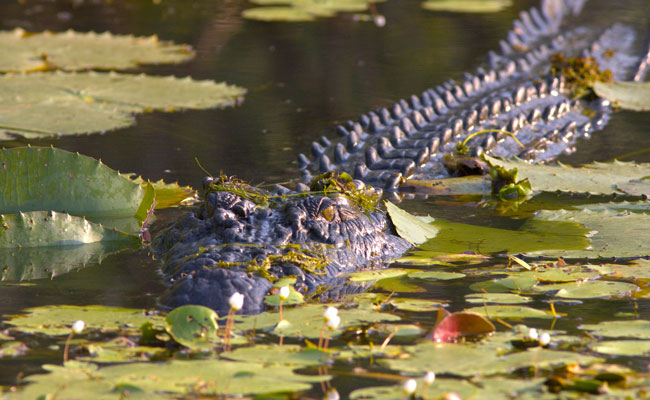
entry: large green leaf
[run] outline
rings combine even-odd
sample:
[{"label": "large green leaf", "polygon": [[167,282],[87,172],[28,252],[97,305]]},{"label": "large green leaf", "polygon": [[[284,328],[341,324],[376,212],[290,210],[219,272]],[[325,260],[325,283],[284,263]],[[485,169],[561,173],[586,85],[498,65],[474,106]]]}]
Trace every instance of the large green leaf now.
[{"label": "large green leaf", "polygon": [[138,37],[122,35],[113,35],[108,32],[100,34],[92,32],[82,33],[71,31],[57,33],[47,32],[31,34],[21,29],[0,32],[0,52],[3,56],[0,60],[0,71],[5,72],[33,71],[53,69],[72,70],[97,69],[127,69],[136,67],[141,64],[160,63],[178,63],[192,58],[194,53],[189,46],[160,41],[156,36],[146,37]]},{"label": "large green leaf", "polygon": [[246,89],[212,81],[196,81],[186,78],[165,77],[92,72],[74,73],[50,73],[8,74],[0,77],[0,140],[10,139],[14,133],[29,138],[67,134],[79,134],[105,131],[126,127],[134,123],[133,114],[151,111],[173,111],[179,109],[200,109],[229,106],[241,100]]},{"label": "large green leaf", "polygon": [[82,217],[73,216],[68,214],[51,211],[35,211],[24,213],[0,215],[0,248],[11,248],[78,245],[107,241],[121,241],[133,243],[138,243],[138,237],[113,229],[105,228],[101,225],[93,223]]},{"label": "large green leaf", "polygon": [[403,238],[414,245],[420,244],[436,236],[438,232],[438,228],[430,223],[434,220],[429,217],[417,217],[401,209],[389,201],[384,201],[388,215],[393,223],[399,236]]},{"label": "large green leaf", "polygon": [[220,340],[218,333],[218,315],[211,309],[203,306],[195,305],[185,305],[172,310],[165,319],[165,327],[167,332],[179,343],[187,347],[194,349],[213,349]]},{"label": "large green leaf", "polygon": [[[591,211],[588,206],[579,211],[572,211],[562,210],[548,211],[544,210],[537,213],[536,219],[553,222],[557,221],[581,223],[591,232],[589,236],[590,244],[589,248],[560,250],[540,250],[532,252],[531,254],[557,257],[562,256],[574,258],[623,257],[636,257],[650,255],[648,244],[650,240],[650,214],[636,212],[632,213],[618,210],[614,204],[611,210],[606,204],[600,211]],[[645,203],[638,203],[642,209],[649,206]]]},{"label": "large green leaf", "polygon": [[622,108],[637,111],[646,111],[650,110],[650,82],[596,82],[594,85],[594,90],[598,96],[606,99]]},{"label": "large green leaf", "polygon": [[460,1],[456,0],[428,0],[422,3],[422,7],[428,10],[435,11],[460,12],[463,13],[491,13],[500,11],[511,5],[511,0],[464,0]]},{"label": "large green leaf", "polygon": [[122,176],[99,161],[79,154],[48,147],[22,147],[0,150],[0,162],[3,167],[0,177],[0,187],[13,189],[3,190],[0,196],[0,213],[11,214],[19,212],[50,210],[88,217],[99,216],[122,217],[134,217],[140,207],[148,209],[152,203],[142,203],[146,192],[139,185]]},{"label": "large green leaf", "polygon": [[[520,179],[528,178],[534,191],[554,191],[580,192],[605,195],[623,192],[633,195],[650,195],[650,164],[637,164],[633,162],[623,162],[617,161],[606,163],[596,162],[577,168],[561,164],[553,166],[538,164],[531,164],[519,159],[511,159],[505,160],[487,157],[490,164],[502,166],[508,169],[517,168]],[[629,185],[630,193],[624,190]]]}]

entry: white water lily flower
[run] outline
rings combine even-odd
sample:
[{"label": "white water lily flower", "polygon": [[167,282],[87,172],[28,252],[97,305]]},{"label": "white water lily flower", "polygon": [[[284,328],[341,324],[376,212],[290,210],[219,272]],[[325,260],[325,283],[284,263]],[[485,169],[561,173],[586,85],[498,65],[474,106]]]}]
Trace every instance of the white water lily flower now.
[{"label": "white water lily flower", "polygon": [[332,387],[330,387],[325,394],[323,400],[340,400],[340,396],[336,389]]},{"label": "white water lily flower", "polygon": [[72,324],[72,331],[77,334],[81,333],[84,330],[85,326],[85,322],[82,320],[78,320]]},{"label": "white water lily flower", "polygon": [[323,315],[326,322],[327,322],[333,317],[338,316],[338,309],[334,307],[330,306],[325,310],[325,311]]},{"label": "white water lily flower", "polygon": [[446,393],[444,397],[444,400],[462,400],[461,396],[454,392],[449,392],[451,393]]},{"label": "white water lily flower", "polygon": [[290,294],[290,290],[288,286],[284,286],[280,288],[279,292],[279,296],[282,301],[287,300]]},{"label": "white water lily flower", "polygon": [[550,334],[546,332],[539,336],[539,343],[541,346],[545,346],[549,344],[551,340]]},{"label": "white water lily flower", "polygon": [[417,387],[417,383],[415,379],[410,379],[406,381],[405,381],[403,385],[403,392],[407,395],[411,395],[416,392]]},{"label": "white water lily flower", "polygon": [[333,315],[327,322],[327,326],[330,330],[334,330],[338,328],[340,324],[341,320],[339,316],[337,315]]},{"label": "white water lily flower", "polygon": [[231,296],[229,300],[229,304],[232,310],[236,312],[240,310],[243,306],[244,300],[244,296],[237,292]]},{"label": "white water lily flower", "polygon": [[434,372],[430,371],[424,375],[424,380],[427,385],[431,385],[435,380],[436,375],[435,374]]},{"label": "white water lily flower", "polygon": [[537,330],[535,328],[531,328],[528,332],[528,337],[529,339],[535,341],[533,340],[538,340],[539,335],[538,334]]}]

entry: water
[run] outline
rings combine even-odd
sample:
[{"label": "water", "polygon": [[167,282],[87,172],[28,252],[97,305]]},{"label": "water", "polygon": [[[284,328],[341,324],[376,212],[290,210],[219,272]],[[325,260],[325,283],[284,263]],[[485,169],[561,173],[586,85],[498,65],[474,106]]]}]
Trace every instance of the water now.
[{"label": "water", "polygon": [[[474,69],[505,35],[520,12],[538,3],[523,0],[496,14],[474,15],[426,12],[416,0],[392,0],[376,5],[380,13],[386,16],[387,26],[380,28],[369,22],[355,22],[350,14],[310,23],[263,23],[241,19],[241,11],[250,5],[246,1],[124,0],[26,0],[3,2],[0,6],[0,29],[22,27],[29,31],[55,30],[108,31],[118,34],[158,35],[159,39],[191,44],[198,54],[191,62],[170,66],[145,66],[131,72],[220,80],[249,89],[242,105],[222,110],[192,111],[169,114],[157,113],[140,115],[133,127],[103,134],[32,141],[17,139],[3,146],[50,145],[102,159],[107,165],[123,172],[134,172],[154,181],[160,178],[199,188],[203,174],[193,161],[196,156],[207,170],[224,172],[256,183],[285,181],[299,176],[295,161],[299,152],[309,152],[311,142],[323,135],[335,138],[334,125],[379,107],[391,105],[397,100]],[[100,264],[54,278],[22,284],[5,283],[0,286],[0,315],[15,314],[28,307],[51,304],[101,304],[130,307],[153,307],[164,286],[155,261],[144,251],[127,251],[109,257]],[[605,130],[595,133],[591,140],[578,142],[576,154],[562,157],[562,161],[576,164],[624,156],[625,160],[650,162],[650,113],[617,112]],[[1,360],[0,385],[15,384],[18,372],[35,373],[43,362],[59,362],[60,353],[47,350],[47,341],[29,345],[41,349],[27,360]],[[641,28],[640,37],[648,37],[648,2],[640,1],[616,2],[616,18]],[[432,286],[429,298],[457,298],[465,292],[453,285],[446,287]],[[611,17],[606,0],[588,10],[588,18],[605,20]],[[431,203],[415,199],[406,207],[434,214]],[[585,318],[598,318],[599,301],[585,302]],[[461,219],[465,212],[435,209],[435,214]],[[500,219],[475,210],[477,216],[498,225]],[[639,40],[639,48],[647,48],[647,42]],[[628,301],[619,308],[628,312]],[[640,309],[648,315],[647,305]],[[617,305],[607,302],[609,309]]]}]

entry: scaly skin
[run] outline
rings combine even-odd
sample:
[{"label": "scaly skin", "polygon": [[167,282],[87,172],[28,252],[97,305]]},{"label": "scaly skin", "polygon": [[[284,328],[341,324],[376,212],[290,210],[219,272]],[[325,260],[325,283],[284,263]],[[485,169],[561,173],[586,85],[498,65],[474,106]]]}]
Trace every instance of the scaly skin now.
[{"label": "scaly skin", "polygon": [[[519,156],[526,159],[545,161],[572,150],[577,138],[586,136],[605,125],[611,110],[603,100],[571,100],[562,77],[549,76],[551,55],[562,52],[566,57],[587,55],[593,57],[617,79],[632,76],[638,60],[630,55],[635,33],[628,27],[617,24],[603,30],[583,27],[567,29],[568,22],[583,6],[583,0],[543,0],[540,9],[522,13],[498,53],[490,53],[486,64],[457,81],[450,81],[387,108],[376,110],[336,129],[342,137],[337,143],[324,138],[312,146],[313,158],[299,157],[306,182],[313,172],[337,171],[352,174],[358,187],[369,185],[388,191],[397,191],[404,178],[438,178],[448,175],[442,164],[442,157],[474,131],[497,129],[513,132],[526,147],[523,151],[509,136],[502,134],[481,135],[468,142],[476,155],[485,152],[498,156]],[[171,287],[161,299],[164,306],[174,307],[186,304],[206,305],[223,314],[228,311],[228,299],[235,292],[243,293],[245,298],[243,314],[263,311],[263,299],[272,285],[271,280],[292,276],[297,278],[296,287],[304,292],[320,292],[321,284],[330,289],[321,296],[335,296],[341,292],[364,290],[347,285],[341,275],[361,268],[380,268],[409,249],[409,244],[391,233],[390,224],[385,214],[375,211],[368,216],[342,197],[327,197],[317,194],[273,200],[270,207],[261,208],[231,192],[209,193],[202,205],[159,233],[153,241],[153,248],[164,261],[164,273]],[[296,262],[295,253],[320,258],[323,265],[311,262]],[[298,184],[299,192],[309,190],[306,186]],[[275,193],[288,193],[286,189],[278,187]]]}]

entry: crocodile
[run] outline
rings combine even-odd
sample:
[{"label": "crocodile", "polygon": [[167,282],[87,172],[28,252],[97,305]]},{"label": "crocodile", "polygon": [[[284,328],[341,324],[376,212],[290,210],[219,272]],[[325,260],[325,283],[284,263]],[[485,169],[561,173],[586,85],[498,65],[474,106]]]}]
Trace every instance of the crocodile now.
[{"label": "crocodile", "polygon": [[[335,129],[341,137],[335,141],[324,137],[312,145],[312,157],[298,155],[302,178],[293,191],[278,185],[267,191],[238,184],[230,191],[226,177],[205,178],[203,202],[157,233],[152,243],[155,254],[163,260],[163,271],[169,287],[159,301],[165,308],[194,303],[210,307],[220,313],[229,312],[228,298],[237,291],[245,295],[243,313],[257,313],[265,309],[264,300],[276,280],[288,277],[295,279],[295,287],[304,293],[317,293],[322,300],[365,289],[347,283],[344,274],[361,269],[381,268],[411,248],[411,244],[395,234],[389,218],[382,211],[363,209],[349,196],[339,193],[324,193],[305,184],[319,174],[336,172],[347,178],[343,185],[355,193],[397,192],[406,178],[438,178],[450,175],[442,160],[459,143],[477,131],[492,131],[469,140],[473,155],[515,156],[538,162],[553,160],[560,154],[573,151],[577,139],[586,138],[608,122],[612,109],[605,100],[595,98],[578,100],[572,99],[565,76],[551,73],[550,57],[560,52],[564,57],[591,57],[620,81],[633,76],[641,58],[635,56],[635,31],[626,25],[616,24],[604,29],[570,25],[572,18],[580,13],[586,0],[542,0],[541,7],[522,12],[497,52],[489,52],[486,63],[473,72],[397,102],[393,106],[372,111]],[[512,133],[525,146],[524,150],[507,132]]]}]

